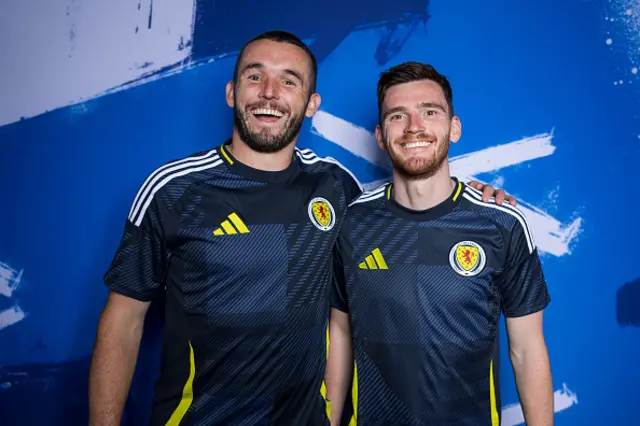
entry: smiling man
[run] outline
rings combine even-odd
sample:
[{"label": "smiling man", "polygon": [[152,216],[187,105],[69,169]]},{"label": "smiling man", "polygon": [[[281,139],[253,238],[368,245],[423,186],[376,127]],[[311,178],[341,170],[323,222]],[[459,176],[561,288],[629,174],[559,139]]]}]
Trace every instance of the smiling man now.
[{"label": "smiling man", "polygon": [[451,88],[448,80],[429,65],[411,62],[398,65],[381,75],[378,85],[379,121],[375,134],[379,145],[389,156],[393,165],[393,181],[359,197],[349,208],[336,245],[335,287],[330,332],[331,343],[327,375],[328,394],[333,403],[334,419],[339,417],[351,376],[355,353],[355,379],[353,383],[353,425],[417,425],[498,426],[500,421],[494,351],[500,314],[505,314],[511,359],[527,425],[548,426],[553,424],[553,392],[548,356],[542,330],[542,312],[550,300],[536,247],[524,215],[512,206],[483,201],[480,193],[450,175],[448,159],[449,145],[461,139],[461,121],[454,113]]},{"label": "smiling man", "polygon": [[[110,294],[100,319],[90,374],[90,425],[119,425],[136,361],[143,324],[150,301],[164,294],[167,300],[161,370],[152,406],[151,425],[245,425],[312,426],[329,424],[323,383],[326,355],[326,331],[329,315],[329,294],[333,247],[348,204],[360,195],[361,187],[353,176],[333,160],[319,158],[312,151],[295,147],[304,118],[314,115],[321,102],[316,90],[317,62],[309,50],[295,35],[276,31],[260,35],[248,42],[239,54],[232,81],[226,86],[226,101],[235,112],[232,138],[211,150],[168,163],[151,173],[140,189],[132,205],[120,246],[105,277]],[[494,190],[486,186],[487,196]]]}]

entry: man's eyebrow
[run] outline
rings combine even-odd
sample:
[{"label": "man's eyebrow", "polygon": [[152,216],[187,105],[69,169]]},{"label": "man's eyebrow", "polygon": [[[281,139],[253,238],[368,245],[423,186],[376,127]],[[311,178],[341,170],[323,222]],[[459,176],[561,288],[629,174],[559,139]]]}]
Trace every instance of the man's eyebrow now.
[{"label": "man's eyebrow", "polygon": [[447,113],[446,109],[445,108],[442,104],[433,102],[424,102],[419,104],[419,108],[433,108],[438,109],[445,113]]},{"label": "man's eyebrow", "polygon": [[[264,64],[258,62],[254,62],[246,65],[242,68],[242,72],[240,73],[244,73],[249,70],[256,69],[264,69]],[[284,73],[294,77],[295,78],[301,82],[305,81],[304,80],[301,74],[293,69],[288,68],[282,71],[284,72]]]},{"label": "man's eyebrow", "polygon": [[294,77],[300,81],[300,82],[304,82],[303,81],[302,75],[298,72],[292,69],[285,69],[284,72]]},{"label": "man's eyebrow", "polygon": [[257,62],[253,62],[246,65],[242,68],[241,73],[244,73],[249,70],[256,69],[260,69],[264,68],[264,65],[261,63]]},{"label": "man's eyebrow", "polygon": [[398,112],[403,112],[407,109],[401,106],[397,106],[399,107],[394,107],[384,112],[383,117],[383,118],[387,118],[388,116]]}]

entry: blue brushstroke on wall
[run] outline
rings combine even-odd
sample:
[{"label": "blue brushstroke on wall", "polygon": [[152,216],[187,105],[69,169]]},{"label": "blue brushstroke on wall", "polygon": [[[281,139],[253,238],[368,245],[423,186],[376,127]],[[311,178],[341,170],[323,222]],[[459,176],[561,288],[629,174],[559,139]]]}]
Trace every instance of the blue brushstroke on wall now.
[{"label": "blue brushstroke on wall", "polygon": [[[554,129],[554,144],[558,147],[554,156],[482,176],[489,180],[500,174],[507,189],[537,205],[547,203],[549,190],[559,187],[559,201],[548,208],[563,223],[579,212],[586,226],[569,256],[543,258],[553,303],[545,314],[546,333],[553,364],[555,390],[565,383],[580,396],[580,404],[556,415],[556,425],[633,425],[637,420],[635,389],[640,380],[637,362],[640,346],[636,328],[618,326],[637,323],[637,293],[640,265],[634,259],[633,237],[640,197],[635,169],[640,162],[638,106],[636,97],[626,96],[612,84],[619,70],[608,54],[600,27],[602,4],[581,1],[520,3],[506,10],[501,2],[437,2],[415,1],[385,2],[379,0],[342,3],[324,7],[288,2],[258,6],[260,19],[244,21],[249,2],[199,2],[192,61],[237,51],[245,40],[263,30],[282,27],[314,40],[312,47],[321,58],[318,88],[323,97],[322,110],[372,131],[376,117],[375,86],[379,71],[404,59],[434,62],[453,82],[456,108],[463,118],[463,141],[451,147],[454,156]],[[9,299],[0,296],[0,310],[18,303],[29,315],[24,321],[0,331],[0,414],[3,425],[44,424],[51,425],[86,424],[87,373],[97,320],[107,292],[101,281],[120,239],[125,217],[139,184],[157,165],[222,142],[231,132],[232,114],[224,102],[224,85],[231,75],[235,58],[231,56],[147,84],[0,128],[3,153],[0,169],[3,207],[0,211],[0,260],[24,271],[22,284]],[[124,420],[125,425],[145,425],[159,361],[162,320],[162,301],[153,304],[145,329],[141,353]],[[300,145],[339,159],[365,181],[384,177],[386,172],[315,134],[306,121]],[[501,365],[503,404],[518,400],[510,365],[506,356]]]},{"label": "blue brushstroke on wall", "polygon": [[[193,60],[217,56],[227,52],[237,52],[247,40],[264,31],[275,29],[290,31],[304,39],[313,38],[314,42],[311,47],[318,60],[322,61],[355,29],[366,26],[383,26],[388,23],[397,27],[398,21],[405,22],[420,19],[425,23],[427,19],[428,0],[402,0],[394,1],[392,9],[387,2],[360,0],[340,0],[319,1],[314,4],[291,0],[278,1],[277,6],[272,2],[258,2],[251,0],[243,0],[228,2],[197,0],[193,48],[191,56]],[[393,46],[388,46],[384,55],[379,55],[383,65],[401,46],[401,42]]]}]

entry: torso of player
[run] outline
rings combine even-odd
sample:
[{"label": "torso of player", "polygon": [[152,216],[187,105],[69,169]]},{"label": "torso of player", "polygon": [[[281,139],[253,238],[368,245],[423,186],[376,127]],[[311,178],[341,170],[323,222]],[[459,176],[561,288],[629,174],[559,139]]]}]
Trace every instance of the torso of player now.
[{"label": "torso of player", "polygon": [[358,367],[359,425],[383,420],[405,425],[489,425],[490,365],[500,312],[500,299],[498,284],[505,259],[505,243],[499,229],[492,223],[455,203],[427,217],[412,214],[398,206],[390,211],[386,197],[354,206],[345,219],[342,246],[351,251],[345,256],[353,260],[346,267],[346,289],[354,336],[356,361]]},{"label": "torso of player", "polygon": [[[446,216],[432,222],[412,222],[402,218],[396,218],[384,211],[376,211],[370,222],[353,225],[358,220],[356,216],[348,219],[350,229],[355,229],[352,233],[352,280],[348,282],[350,310],[357,325],[356,337],[366,341],[384,343],[388,336],[397,344],[446,345],[449,358],[465,357],[471,349],[491,344],[499,312],[497,282],[500,274],[504,243],[499,232],[489,232],[475,224],[467,227],[452,215],[452,222]],[[358,323],[358,313],[366,314],[368,324]],[[455,332],[462,323],[468,336],[462,336]],[[393,328],[387,331],[379,328],[383,324]],[[466,313],[462,316],[457,314],[462,311]]]},{"label": "torso of player", "polygon": [[269,323],[275,326],[287,326],[296,312],[325,302],[325,280],[313,274],[326,268],[344,210],[345,201],[340,189],[331,178],[319,174],[299,173],[297,177],[287,182],[277,184],[252,182],[241,183],[236,176],[231,175],[200,184],[191,189],[187,195],[190,204],[182,214],[180,228],[171,243],[172,256],[168,280],[181,294],[185,311],[192,316],[207,322],[210,327],[228,327],[232,323],[249,325],[252,321],[248,318],[259,317],[262,324]]},{"label": "torso of player", "polygon": [[327,422],[321,386],[324,373],[332,250],[348,204],[343,182],[335,167],[324,167],[315,155],[300,152],[287,170],[275,173],[266,173],[244,166],[218,147],[219,159],[214,167],[191,184],[174,204],[173,214],[178,225],[168,232],[167,243],[170,256],[166,279],[167,313],[165,323],[165,368],[158,389],[167,382],[175,406],[184,382],[172,380],[171,363],[188,365],[186,349],[174,356],[170,342],[191,345],[194,359],[193,402],[188,415],[199,424],[293,424],[323,425]]}]

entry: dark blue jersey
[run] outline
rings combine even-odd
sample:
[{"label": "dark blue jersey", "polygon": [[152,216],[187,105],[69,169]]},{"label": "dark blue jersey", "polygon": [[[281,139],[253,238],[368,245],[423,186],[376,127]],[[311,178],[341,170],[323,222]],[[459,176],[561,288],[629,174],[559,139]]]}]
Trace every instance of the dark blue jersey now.
[{"label": "dark blue jersey", "polygon": [[393,200],[391,183],[364,194],[350,206],[336,245],[335,288],[332,306],[350,313],[354,338],[355,368],[353,403],[357,425],[464,426],[499,426],[499,408],[494,371],[500,313],[508,317],[522,316],[542,310],[550,301],[538,254],[525,217],[519,210],[507,204],[497,205],[494,201],[482,202],[481,193],[455,180],[455,187],[449,199],[426,211],[410,211]]},{"label": "dark blue jersey", "polygon": [[360,195],[361,189],[355,178],[333,159],[317,157],[311,150],[296,149],[293,161],[286,170],[275,172],[257,170],[239,163],[223,145],[213,150],[168,163],[154,171],[142,185],[131,208],[120,246],[105,277],[106,284],[114,291],[147,302],[165,293],[166,309],[161,372],[156,386],[151,418],[151,425],[328,425],[323,380],[326,357],[326,343],[332,258],[332,250],[348,204]]}]

